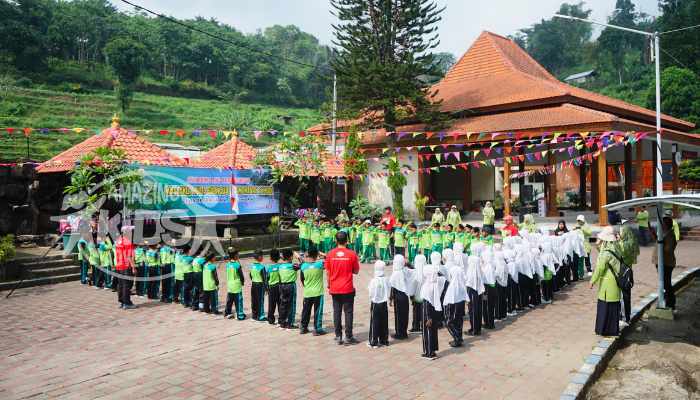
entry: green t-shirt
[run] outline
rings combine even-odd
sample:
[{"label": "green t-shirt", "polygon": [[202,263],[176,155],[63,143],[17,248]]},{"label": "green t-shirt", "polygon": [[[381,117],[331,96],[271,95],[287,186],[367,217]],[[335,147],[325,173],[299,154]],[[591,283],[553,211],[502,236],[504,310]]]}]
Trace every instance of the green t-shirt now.
[{"label": "green t-shirt", "polygon": [[214,276],[216,269],[216,264],[209,262],[204,264],[202,273],[203,273],[202,277],[203,281],[203,291],[210,291],[217,290],[218,288],[215,281]]},{"label": "green t-shirt", "polygon": [[301,264],[301,269],[304,279],[304,298],[321,296],[324,292],[323,285],[324,263],[320,260],[313,262],[305,262]]},{"label": "green t-shirt", "polygon": [[183,255],[180,253],[176,253],[174,256],[174,276],[175,280],[180,280],[180,281],[184,280],[184,266]]},{"label": "green t-shirt", "polygon": [[105,267],[109,267],[113,266],[112,249],[112,244],[110,240],[105,242],[99,243],[98,247],[100,263],[100,266]]},{"label": "green t-shirt", "polygon": [[420,236],[417,231],[411,232],[409,231],[406,235],[408,244],[409,246],[414,247],[419,245],[420,237]]},{"label": "green t-shirt", "polygon": [[[84,258],[87,262],[87,242],[83,239],[82,238],[78,241],[77,245],[78,249],[78,261],[82,261]],[[85,247],[83,250],[83,245],[85,245]]]},{"label": "green t-shirt", "polygon": [[143,248],[141,247],[136,247],[134,255],[134,260],[137,264],[146,262],[145,261],[145,252]]},{"label": "green t-shirt", "polygon": [[310,229],[310,238],[311,242],[316,244],[320,243],[321,239],[321,229],[317,226],[313,225]]},{"label": "green t-shirt", "polygon": [[442,243],[444,247],[451,247],[454,242],[455,238],[455,233],[450,231],[445,231],[443,234],[443,239]]},{"label": "green t-shirt", "polygon": [[99,265],[100,259],[99,251],[98,250],[94,243],[88,243],[87,248],[88,260],[91,265],[95,266]]},{"label": "green t-shirt", "polygon": [[430,233],[430,238],[432,245],[441,245],[442,243],[443,232],[442,231],[433,229]]},{"label": "green t-shirt", "polygon": [[427,249],[432,247],[431,234],[431,230],[427,229],[424,229],[419,233],[420,237],[420,247],[424,249]]},{"label": "green t-shirt", "polygon": [[404,228],[400,228],[396,227],[398,228],[394,228],[394,246],[396,247],[400,247],[402,248],[406,246],[406,231]]},{"label": "green t-shirt", "polygon": [[146,265],[149,267],[155,267],[160,265],[159,261],[158,252],[158,251],[150,249],[146,251]]},{"label": "green t-shirt", "polygon": [[192,272],[193,272],[197,273],[202,272],[203,266],[204,265],[206,261],[204,257],[197,257],[193,259],[192,264]]},{"label": "green t-shirt", "polygon": [[390,237],[389,232],[383,229],[378,229],[377,232],[377,247],[380,249],[385,249],[389,247],[390,241]]},{"label": "green t-shirt", "polygon": [[276,285],[280,283],[279,264],[268,264],[265,266],[268,278],[268,286],[272,286]]},{"label": "green t-shirt", "polygon": [[644,210],[637,213],[636,218],[639,227],[643,227],[648,228],[649,226],[649,215],[648,211]]},{"label": "green t-shirt", "polygon": [[226,263],[227,285],[228,293],[240,293],[242,290],[242,283],[240,277],[239,272],[241,268],[241,264],[236,261],[230,261]]},{"label": "green t-shirt", "polygon": [[168,246],[164,246],[160,248],[159,252],[159,256],[161,265],[170,264],[174,263],[174,254],[172,248]]},{"label": "green t-shirt", "polygon": [[262,283],[264,282],[264,278],[263,273],[264,275],[265,268],[264,264],[258,262],[254,262],[250,267],[249,271],[251,279],[252,282],[257,283]]},{"label": "green t-shirt", "polygon": [[293,264],[289,262],[285,262],[278,265],[280,283],[295,283],[297,279],[297,272],[294,268]]},{"label": "green t-shirt", "polygon": [[308,239],[310,235],[310,224],[305,221],[300,219],[295,222],[295,225],[298,227],[299,231],[299,238],[302,239]]},{"label": "green t-shirt", "polygon": [[334,238],[336,229],[331,225],[329,224],[325,224],[322,228],[322,239],[325,240],[329,240]]},{"label": "green t-shirt", "polygon": [[[184,254],[182,256],[182,268],[183,274],[193,272],[193,263],[194,257]],[[201,266],[200,269],[201,271]]]},{"label": "green t-shirt", "polygon": [[363,228],[362,233],[362,245],[365,246],[373,245],[374,244],[374,240],[375,232],[374,228],[368,227],[370,228]]}]

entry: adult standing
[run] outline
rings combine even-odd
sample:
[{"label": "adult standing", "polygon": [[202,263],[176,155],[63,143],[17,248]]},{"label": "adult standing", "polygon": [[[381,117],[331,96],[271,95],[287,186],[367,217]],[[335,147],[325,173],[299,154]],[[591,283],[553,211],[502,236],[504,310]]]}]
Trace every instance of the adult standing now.
[{"label": "adult standing", "polygon": [[122,309],[131,309],[135,307],[130,298],[131,294],[131,290],[133,283],[133,277],[136,271],[134,259],[134,246],[131,240],[131,236],[133,231],[133,226],[122,226],[120,236],[116,241],[115,250],[115,270],[119,277],[118,284],[118,300]]},{"label": "adult standing", "polygon": [[641,246],[646,246],[649,244],[651,236],[649,228],[649,214],[646,208],[646,206],[642,206],[636,214],[636,221],[638,225],[640,239],[639,241]]},{"label": "adult standing", "polygon": [[[672,274],[676,264],[675,253],[675,249],[677,244],[676,237],[673,231],[673,221],[671,217],[664,217],[662,220],[662,237],[657,239],[655,230],[650,230],[654,240],[663,244],[663,256],[664,274],[663,278],[664,284],[664,295],[666,306],[672,309],[675,309],[676,298],[671,281]],[[658,246],[654,246],[652,257],[652,261],[658,271]]]},{"label": "adult standing", "polygon": [[435,210],[431,218],[431,225],[438,224],[442,225],[445,219],[445,217],[441,210],[439,206],[435,209]]},{"label": "adult standing", "polygon": [[454,231],[455,230],[456,230],[458,226],[462,223],[461,215],[459,211],[458,210],[456,205],[452,205],[450,210],[447,215],[446,222],[448,224],[452,225]]},{"label": "adult standing", "polygon": [[483,229],[488,235],[493,235],[495,230],[494,226],[495,222],[495,211],[490,201],[487,201],[482,211],[483,219]]},{"label": "adult standing", "polygon": [[[634,282],[632,266],[637,263],[637,258],[640,252],[636,236],[627,223],[621,227],[619,246],[622,260],[630,269],[632,283]],[[626,323],[630,323],[631,311],[631,288],[626,289],[622,289],[624,317]]]},{"label": "adult standing", "polygon": [[598,293],[597,310],[595,328],[595,333],[602,336],[615,336],[619,335],[619,324],[621,291],[617,284],[615,277],[620,272],[620,262],[613,253],[616,248],[616,237],[612,227],[610,226],[604,228],[598,236],[600,243],[600,251],[597,260],[596,267],[591,279],[590,284],[591,290],[596,284],[599,286]]},{"label": "adult standing", "polygon": [[[578,215],[576,220],[577,224],[574,230],[580,230],[583,236],[584,242],[584,249],[586,254],[584,258],[585,267],[589,276],[593,275],[592,274],[592,267],[590,258],[591,250],[590,238],[592,234],[592,229],[587,223],[583,214]],[[576,262],[575,265],[579,265]]]},{"label": "adult standing", "polygon": [[[333,305],[335,336],[336,341],[340,346],[344,343],[342,335],[343,331],[343,326],[341,320],[342,314],[344,314],[346,343],[351,344],[355,344],[359,342],[353,337],[353,318],[355,290],[353,280],[353,275],[359,274],[359,260],[357,255],[354,251],[347,248],[347,242],[348,238],[346,233],[342,231],[336,234],[337,247],[329,252],[326,256],[324,266],[328,274],[328,279],[329,291],[333,300]],[[390,213],[391,208],[387,207]]]},{"label": "adult standing", "polygon": [[518,227],[514,224],[513,217],[510,215],[506,215],[504,218],[505,226],[501,229],[501,233],[502,237],[513,237],[518,235],[519,233]]},{"label": "adult standing", "polygon": [[389,232],[393,232],[393,229],[396,223],[396,219],[392,212],[392,208],[390,207],[386,207],[380,221],[380,225],[381,227]]}]

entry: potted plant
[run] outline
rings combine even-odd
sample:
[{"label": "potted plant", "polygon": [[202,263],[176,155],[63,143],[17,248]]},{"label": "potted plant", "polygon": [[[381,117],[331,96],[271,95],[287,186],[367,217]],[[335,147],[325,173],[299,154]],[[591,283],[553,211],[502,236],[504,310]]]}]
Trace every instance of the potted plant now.
[{"label": "potted plant", "polygon": [[496,191],[493,203],[493,207],[495,211],[495,218],[498,219],[502,219],[504,215],[503,209],[504,207],[504,200],[501,192],[500,191]]},{"label": "potted plant", "polygon": [[418,218],[418,219],[422,221],[425,220],[426,205],[429,200],[430,199],[426,196],[422,196],[419,192],[414,192],[414,201]]}]

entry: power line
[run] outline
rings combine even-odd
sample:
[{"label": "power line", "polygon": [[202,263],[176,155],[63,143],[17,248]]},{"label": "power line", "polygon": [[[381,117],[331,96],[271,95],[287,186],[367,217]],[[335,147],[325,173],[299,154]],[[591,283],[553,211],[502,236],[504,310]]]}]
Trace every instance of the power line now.
[{"label": "power line", "polygon": [[659,35],[663,35],[665,34],[677,32],[691,29],[698,28],[700,27],[700,23],[699,25],[690,26],[682,28],[671,30],[659,33]]},{"label": "power line", "polygon": [[252,52],[260,54],[272,59],[278,59],[290,63],[313,69],[312,72],[325,79],[330,79],[330,76],[321,74],[317,72],[318,66],[310,64],[261,50],[248,46],[243,43],[239,43],[229,39],[211,33],[192,25],[188,24],[169,16],[159,13],[127,0],[119,0],[122,2],[132,6],[135,8],[173,23],[181,26],[187,29],[200,33],[209,37]]}]

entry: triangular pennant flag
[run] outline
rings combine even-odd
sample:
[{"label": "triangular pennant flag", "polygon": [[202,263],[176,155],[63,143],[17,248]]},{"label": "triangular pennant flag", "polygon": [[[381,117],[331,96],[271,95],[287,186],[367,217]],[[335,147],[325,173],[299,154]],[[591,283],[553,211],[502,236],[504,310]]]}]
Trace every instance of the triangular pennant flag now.
[{"label": "triangular pennant flag", "polygon": [[529,161],[533,161],[533,158],[532,153],[528,153],[527,152],[526,157]]},{"label": "triangular pennant flag", "polygon": [[442,145],[441,143],[441,147],[446,150],[446,149],[451,145],[447,143],[443,143]]},{"label": "triangular pennant flag", "polygon": [[460,152],[453,152],[452,155],[458,160],[456,161],[460,161]]},{"label": "triangular pennant flag", "polygon": [[473,167],[477,168],[478,169],[480,164],[479,163],[478,161],[472,161],[471,163]]},{"label": "triangular pennant flag", "polygon": [[442,155],[443,154],[437,153],[436,152],[435,156],[439,163],[441,161]]},{"label": "triangular pennant flag", "polygon": [[541,153],[543,157],[547,155],[549,151],[550,150],[543,150]]},{"label": "triangular pennant flag", "polygon": [[467,141],[469,141],[470,137],[472,134],[472,132],[468,132],[467,131],[466,136]]},{"label": "triangular pennant flag", "polygon": [[426,138],[427,139],[429,139],[433,137],[434,136],[434,132],[425,132]]},{"label": "triangular pennant flag", "polygon": [[590,132],[580,132],[580,136],[585,139],[586,138],[588,137],[589,133]]},{"label": "triangular pennant flag", "polygon": [[490,148],[491,148],[495,147],[498,143],[499,142],[495,141],[490,144]]},{"label": "triangular pennant flag", "polygon": [[474,150],[473,153],[474,158],[476,158],[480,152],[480,150],[476,149],[478,150]]},{"label": "triangular pennant flag", "polygon": [[478,162],[481,163],[481,164],[486,166],[487,165],[487,161],[486,160],[482,160]]},{"label": "triangular pennant flag", "polygon": [[491,148],[486,148],[483,150],[485,154],[488,157],[489,156],[491,152]]},{"label": "triangular pennant flag", "polygon": [[23,131],[25,137],[29,137],[32,131],[32,128],[24,128]]},{"label": "triangular pennant flag", "polygon": [[538,160],[541,160],[542,156],[543,155],[539,152],[535,152],[537,153],[534,153],[534,157]]},{"label": "triangular pennant flag", "polygon": [[568,147],[567,150],[568,150],[569,156],[573,156],[574,152],[574,147]]},{"label": "triangular pennant flag", "polygon": [[434,151],[437,146],[438,145],[431,145],[428,147],[432,150],[430,151]]}]

